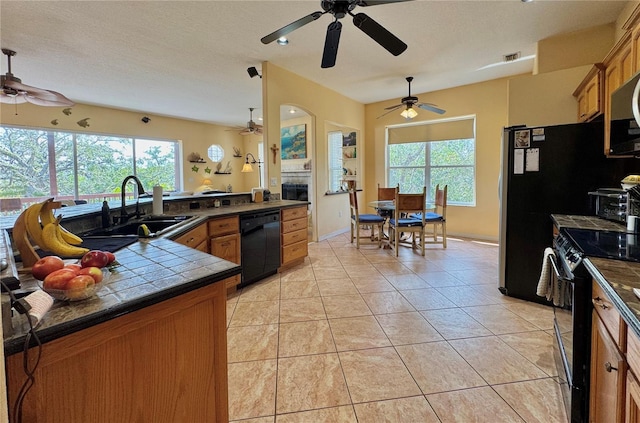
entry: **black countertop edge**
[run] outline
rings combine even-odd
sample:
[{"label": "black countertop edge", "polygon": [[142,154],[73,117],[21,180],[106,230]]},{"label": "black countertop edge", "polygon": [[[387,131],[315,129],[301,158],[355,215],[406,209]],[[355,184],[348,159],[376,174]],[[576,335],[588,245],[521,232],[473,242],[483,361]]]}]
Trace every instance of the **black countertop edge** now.
[{"label": "black countertop edge", "polygon": [[609,298],[627,324],[634,332],[637,337],[640,338],[640,322],[633,312],[612,286],[603,276],[595,265],[587,258],[582,261],[591,275]]},{"label": "black countertop edge", "polygon": [[[36,329],[36,333],[42,344],[49,342],[62,337],[133,312],[178,296],[223,280],[241,273],[241,266],[238,266],[186,283],[166,288],[156,293],[133,300],[74,320],[41,330]],[[4,353],[6,357],[23,351],[26,335],[10,340],[4,340]],[[32,337],[29,347],[38,346]]]}]

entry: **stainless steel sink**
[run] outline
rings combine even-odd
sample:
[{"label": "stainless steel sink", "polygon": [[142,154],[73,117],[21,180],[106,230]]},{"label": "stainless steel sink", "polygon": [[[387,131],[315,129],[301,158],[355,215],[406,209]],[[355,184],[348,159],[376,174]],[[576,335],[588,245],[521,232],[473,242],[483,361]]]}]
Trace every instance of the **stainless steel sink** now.
[{"label": "stainless steel sink", "polygon": [[[156,237],[167,232],[177,225],[183,224],[193,218],[193,216],[152,216],[131,221],[124,224],[103,229],[103,228],[92,230],[82,234],[83,237],[100,236],[100,237],[109,236],[123,236],[138,235],[142,237]],[[142,235],[139,229],[142,224],[146,225],[149,231],[148,235]]]}]

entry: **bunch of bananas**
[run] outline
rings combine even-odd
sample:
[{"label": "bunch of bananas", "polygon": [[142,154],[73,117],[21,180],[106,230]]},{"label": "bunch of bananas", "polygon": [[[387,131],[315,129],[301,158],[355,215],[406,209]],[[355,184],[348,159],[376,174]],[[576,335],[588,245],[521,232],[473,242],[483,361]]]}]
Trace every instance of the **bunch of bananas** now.
[{"label": "bunch of bananas", "polygon": [[32,205],[25,210],[25,221],[26,231],[31,239],[42,249],[64,257],[80,257],[90,250],[79,246],[82,242],[82,239],[64,228],[60,224],[61,216],[57,218],[53,215],[53,208],[45,206],[53,199],[48,199],[40,203]]}]

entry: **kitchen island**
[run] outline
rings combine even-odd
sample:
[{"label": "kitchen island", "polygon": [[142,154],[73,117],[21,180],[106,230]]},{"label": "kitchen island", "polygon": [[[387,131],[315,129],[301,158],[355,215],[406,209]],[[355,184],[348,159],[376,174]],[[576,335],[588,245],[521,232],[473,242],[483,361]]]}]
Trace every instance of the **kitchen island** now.
[{"label": "kitchen island", "polygon": [[[173,215],[187,211],[196,218],[156,238],[141,239],[115,253],[118,262],[104,287],[92,298],[75,303],[56,302],[36,331],[42,342],[40,361],[34,373],[35,382],[25,399],[23,422],[118,422],[122,421],[185,422],[228,422],[226,327],[226,289],[241,273],[239,264],[182,245],[179,241],[199,227],[206,227],[210,221],[257,210],[306,208],[306,203],[294,201],[279,201],[264,203],[243,203],[216,208],[193,208],[194,199],[170,204]],[[28,329],[24,316],[14,316],[15,333],[4,340],[10,409],[14,404],[25,378],[22,350]],[[67,227],[90,228],[95,217],[90,214],[77,216]],[[20,277],[22,289],[31,289],[37,282],[29,277]],[[28,358],[33,361],[39,349],[32,340]]]}]

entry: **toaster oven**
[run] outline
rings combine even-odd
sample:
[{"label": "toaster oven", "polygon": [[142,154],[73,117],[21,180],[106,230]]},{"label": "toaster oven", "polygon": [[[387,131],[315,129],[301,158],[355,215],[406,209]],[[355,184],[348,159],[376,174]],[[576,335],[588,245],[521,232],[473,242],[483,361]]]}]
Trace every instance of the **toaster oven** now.
[{"label": "toaster oven", "polygon": [[588,194],[595,197],[595,214],[599,217],[609,220],[625,223],[629,215],[640,216],[640,202],[634,196],[630,195],[628,190],[613,188],[601,188]]}]

